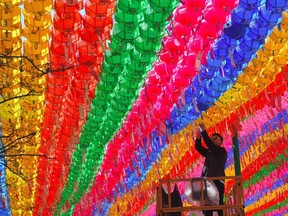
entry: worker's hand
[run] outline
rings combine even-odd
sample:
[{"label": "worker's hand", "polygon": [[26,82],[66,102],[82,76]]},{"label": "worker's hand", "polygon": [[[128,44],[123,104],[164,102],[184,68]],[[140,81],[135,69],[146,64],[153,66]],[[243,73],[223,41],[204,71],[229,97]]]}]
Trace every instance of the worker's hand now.
[{"label": "worker's hand", "polygon": [[200,123],[199,126],[201,130],[202,131],[206,130],[206,128],[204,124],[205,123]]},{"label": "worker's hand", "polygon": [[201,138],[201,131],[199,129],[197,132],[196,138],[199,139]]}]

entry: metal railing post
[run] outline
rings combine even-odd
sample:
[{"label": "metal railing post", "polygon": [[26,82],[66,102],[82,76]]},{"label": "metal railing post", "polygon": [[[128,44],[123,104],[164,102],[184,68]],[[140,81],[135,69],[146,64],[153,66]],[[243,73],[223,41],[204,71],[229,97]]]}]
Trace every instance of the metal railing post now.
[{"label": "metal railing post", "polygon": [[[235,130],[235,134],[232,138],[232,145],[234,157],[234,162],[235,174],[236,176],[240,176],[242,178],[241,170],[240,157],[240,152],[239,145],[238,134],[236,129],[233,130]],[[243,187],[240,180],[239,187]],[[244,216],[244,207],[242,211],[242,216]],[[242,199],[244,198],[243,196]],[[244,200],[243,201],[244,203]]]}]

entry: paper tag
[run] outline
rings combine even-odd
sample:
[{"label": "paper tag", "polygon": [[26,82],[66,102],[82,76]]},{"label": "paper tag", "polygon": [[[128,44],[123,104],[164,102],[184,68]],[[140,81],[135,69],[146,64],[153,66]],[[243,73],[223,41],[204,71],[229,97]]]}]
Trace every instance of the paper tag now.
[{"label": "paper tag", "polygon": [[236,68],[237,67],[235,61],[234,57],[233,56],[232,50],[231,46],[228,50],[230,60],[233,67]]},{"label": "paper tag", "polygon": [[71,53],[74,54],[75,52],[72,45],[72,39],[70,33],[71,32],[68,33],[69,43],[68,43]]},{"label": "paper tag", "polygon": [[160,136],[159,138],[159,146],[162,146],[163,144],[162,138]]},{"label": "paper tag", "polygon": [[198,81],[201,86],[202,82],[200,74],[198,72],[197,77]]},{"label": "paper tag", "polygon": [[225,78],[225,73],[223,65],[221,68],[222,76],[222,78]]},{"label": "paper tag", "polygon": [[267,89],[265,87],[264,92],[265,96],[268,102],[270,101],[270,99],[268,95]]},{"label": "paper tag", "polygon": [[91,74],[95,79],[97,82],[98,84],[100,81],[100,79],[99,74],[96,73],[90,65],[88,67]]},{"label": "paper tag", "polygon": [[135,141],[134,140],[134,135],[133,131],[130,135],[131,141],[134,146]]},{"label": "paper tag", "polygon": [[140,126],[136,127],[137,134],[139,138],[139,141],[142,137],[142,133],[140,127],[138,127]]},{"label": "paper tag", "polygon": [[68,45],[67,47],[65,43],[64,46],[64,57],[67,63],[68,61],[69,63],[69,56]]},{"label": "paper tag", "polygon": [[192,96],[192,102],[195,109],[195,110],[196,113],[200,113],[200,111],[197,105],[197,103],[194,96]]},{"label": "paper tag", "polygon": [[166,129],[166,142],[168,145],[171,141],[171,139],[168,129]]},{"label": "paper tag", "polygon": [[183,106],[186,106],[185,91],[184,89],[183,89],[181,89],[181,101]]},{"label": "paper tag", "polygon": [[104,53],[105,51],[106,50],[103,42],[99,34],[97,35],[98,37],[98,39],[101,45],[101,47]]},{"label": "paper tag", "polygon": [[[185,135],[186,144],[185,142],[186,146],[189,146],[190,144],[188,136],[188,135],[187,131],[185,134]],[[193,133],[192,132],[192,134],[193,134]]]},{"label": "paper tag", "polygon": [[202,52],[199,52],[197,55],[195,63],[195,68],[196,72],[199,72],[201,68],[201,64]]},{"label": "paper tag", "polygon": [[275,107],[277,107],[279,112],[281,112],[283,110],[281,96],[279,95],[276,97],[277,101],[277,106]]},{"label": "paper tag", "polygon": [[85,121],[84,111],[84,107],[83,104],[79,104],[79,109],[80,119],[84,120]]},{"label": "paper tag", "polygon": [[60,118],[58,116],[58,112],[56,115],[56,128],[59,129],[60,129],[61,124],[60,123],[60,119],[59,121]]}]

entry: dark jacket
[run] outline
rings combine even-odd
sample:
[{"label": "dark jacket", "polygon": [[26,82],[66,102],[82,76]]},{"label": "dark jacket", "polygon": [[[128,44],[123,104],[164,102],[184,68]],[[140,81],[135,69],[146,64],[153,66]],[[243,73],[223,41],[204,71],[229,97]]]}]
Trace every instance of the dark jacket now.
[{"label": "dark jacket", "polygon": [[201,137],[200,139],[196,139],[196,149],[201,155],[205,157],[205,161],[203,166],[202,175],[200,176],[212,177],[225,176],[225,171],[224,171],[227,158],[227,152],[225,148],[216,145],[215,146],[205,130],[201,132],[201,134],[208,148],[208,149],[202,146]]}]

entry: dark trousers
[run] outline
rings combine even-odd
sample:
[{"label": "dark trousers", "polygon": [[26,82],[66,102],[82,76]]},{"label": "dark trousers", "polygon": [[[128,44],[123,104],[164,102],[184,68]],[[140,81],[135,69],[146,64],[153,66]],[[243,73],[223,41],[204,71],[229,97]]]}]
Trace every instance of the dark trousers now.
[{"label": "dark trousers", "polygon": [[[219,194],[219,205],[223,205],[224,203],[223,198],[224,200],[224,183],[223,183],[219,180],[213,180],[213,181],[215,184],[218,190]],[[213,212],[214,210],[207,210],[202,213],[206,216],[213,216]],[[216,210],[214,211],[217,211],[218,215],[219,216],[223,216],[223,210]]]}]

